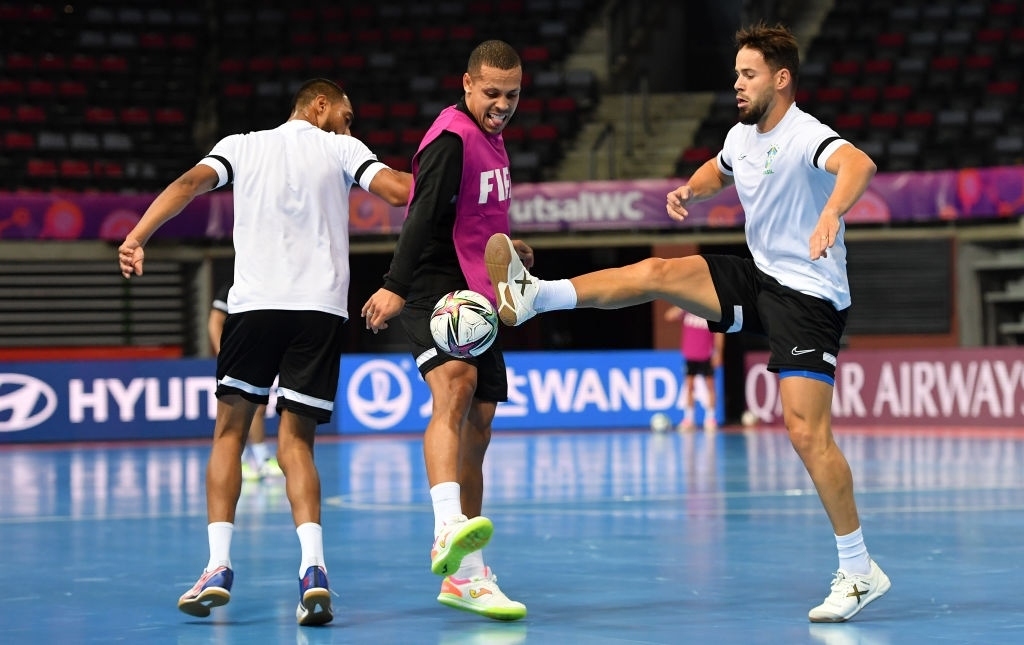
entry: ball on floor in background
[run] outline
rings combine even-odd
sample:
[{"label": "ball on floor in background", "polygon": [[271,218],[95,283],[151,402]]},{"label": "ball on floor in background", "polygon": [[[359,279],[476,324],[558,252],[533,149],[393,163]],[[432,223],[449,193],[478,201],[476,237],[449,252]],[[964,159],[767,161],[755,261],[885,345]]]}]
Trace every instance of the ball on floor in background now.
[{"label": "ball on floor in background", "polygon": [[498,319],[491,303],[482,295],[472,290],[457,290],[444,295],[436,304],[429,322],[432,336],[439,349],[452,356],[463,358],[480,355],[492,345],[498,333]]},{"label": "ball on floor in background", "polygon": [[651,416],[650,423],[650,429],[655,432],[664,432],[668,430],[672,427],[672,422],[670,418],[667,414],[659,412]]},{"label": "ball on floor in background", "polygon": [[749,410],[745,410],[741,416],[741,422],[742,426],[749,428],[758,425],[759,419],[753,411]]}]

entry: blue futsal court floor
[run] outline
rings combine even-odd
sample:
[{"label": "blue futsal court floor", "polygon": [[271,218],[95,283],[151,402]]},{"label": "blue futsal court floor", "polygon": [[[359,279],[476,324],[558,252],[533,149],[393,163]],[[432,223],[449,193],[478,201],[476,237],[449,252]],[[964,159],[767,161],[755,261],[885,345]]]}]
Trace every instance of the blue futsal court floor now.
[{"label": "blue futsal court floor", "polygon": [[506,594],[527,604],[530,615],[519,623],[498,623],[436,603],[440,580],[428,572],[432,519],[419,437],[322,440],[316,449],[325,500],[323,519],[327,565],[334,596],[335,621],[324,628],[300,628],[295,624],[299,547],[281,482],[246,484],[240,501],[232,552],[236,576],[231,603],[202,620],[178,612],[176,598],[191,586],[208,559],[203,478],[209,443],[0,447],[0,644],[155,643],[421,644],[438,645],[756,643],[849,645],[1024,643],[1024,433],[985,429],[878,431],[839,428],[836,435],[853,467],[867,547],[892,580],[891,592],[844,625],[811,625],[805,613],[824,598],[837,562],[833,536],[808,477],[782,431],[775,429],[656,435],[642,429],[607,432],[496,433],[487,459],[485,511],[497,528],[485,555]]}]

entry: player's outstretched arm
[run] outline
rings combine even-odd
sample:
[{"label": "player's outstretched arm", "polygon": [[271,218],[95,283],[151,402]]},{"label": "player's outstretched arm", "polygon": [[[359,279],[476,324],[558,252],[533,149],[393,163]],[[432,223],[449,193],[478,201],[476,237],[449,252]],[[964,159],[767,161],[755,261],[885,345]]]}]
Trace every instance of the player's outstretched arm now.
[{"label": "player's outstretched arm", "polygon": [[369,186],[370,191],[383,199],[393,206],[403,206],[408,203],[412,182],[412,174],[388,168],[384,168],[376,173]]},{"label": "player's outstretched arm", "polygon": [[143,273],[144,255],[143,247],[155,231],[163,224],[178,214],[198,195],[212,190],[218,184],[218,175],[214,169],[203,164],[198,164],[184,173],[161,192],[147,209],[140,220],[126,238],[119,248],[119,264],[122,275],[126,278]]},{"label": "player's outstretched arm", "polygon": [[669,216],[674,220],[683,221],[689,214],[687,207],[690,203],[695,203],[710,198],[732,183],[732,178],[720,172],[717,163],[717,156],[706,162],[692,175],[687,183],[668,193],[666,209]]},{"label": "player's outstretched arm", "polygon": [[811,261],[827,256],[827,249],[834,245],[840,228],[840,219],[856,202],[863,195],[876,171],[876,166],[868,155],[851,144],[847,143],[839,148],[826,160],[825,170],[836,175],[836,182],[834,188],[821,213],[817,224],[808,241]]}]

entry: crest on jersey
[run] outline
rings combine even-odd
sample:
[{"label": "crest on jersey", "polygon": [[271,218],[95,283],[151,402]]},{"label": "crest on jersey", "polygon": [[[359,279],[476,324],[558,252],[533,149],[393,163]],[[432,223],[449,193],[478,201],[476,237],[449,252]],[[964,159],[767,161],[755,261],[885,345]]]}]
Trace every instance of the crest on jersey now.
[{"label": "crest on jersey", "polygon": [[772,167],[774,160],[778,153],[778,146],[774,143],[767,152],[765,162],[765,166],[763,171],[763,175],[769,175],[774,173]]}]

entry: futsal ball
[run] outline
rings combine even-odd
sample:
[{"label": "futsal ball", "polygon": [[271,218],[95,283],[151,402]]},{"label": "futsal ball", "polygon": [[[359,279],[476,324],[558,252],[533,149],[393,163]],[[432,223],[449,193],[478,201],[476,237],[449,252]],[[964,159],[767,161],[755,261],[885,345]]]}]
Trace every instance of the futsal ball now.
[{"label": "futsal ball", "polygon": [[650,423],[650,429],[655,432],[664,432],[668,430],[672,427],[672,422],[670,418],[667,414],[659,412],[651,416]]},{"label": "futsal ball", "polygon": [[481,355],[492,345],[498,333],[498,321],[493,305],[482,295],[472,290],[458,290],[446,294],[437,302],[430,319],[430,330],[434,341],[439,349],[452,356],[462,358]]},{"label": "futsal ball", "polygon": [[752,410],[747,410],[742,413],[741,418],[741,422],[743,426],[748,428],[756,426],[758,424],[759,420],[757,416]]}]

